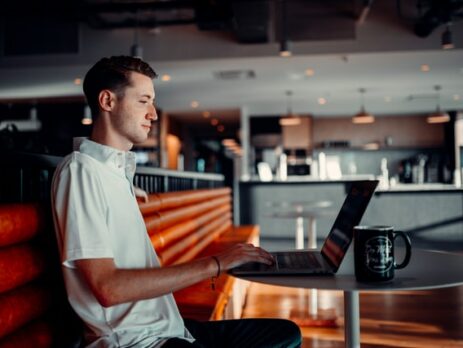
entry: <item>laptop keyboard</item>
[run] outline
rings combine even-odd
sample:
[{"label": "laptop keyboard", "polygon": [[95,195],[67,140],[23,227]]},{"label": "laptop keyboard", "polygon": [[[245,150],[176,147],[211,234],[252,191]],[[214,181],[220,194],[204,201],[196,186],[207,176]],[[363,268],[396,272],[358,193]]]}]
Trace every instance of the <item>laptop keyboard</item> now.
[{"label": "laptop keyboard", "polygon": [[272,253],[276,261],[274,264],[270,265],[254,262],[247,263],[235,269],[243,272],[247,272],[259,274],[263,274],[275,272],[283,274],[279,272],[288,272],[288,274],[294,274],[300,271],[304,274],[334,274],[325,264],[322,259],[320,262],[321,255],[316,253],[304,252],[276,252]]},{"label": "laptop keyboard", "polygon": [[275,253],[274,255],[277,259],[278,267],[280,270],[289,269],[323,269],[322,265],[318,259],[315,253],[304,252],[302,253]]}]

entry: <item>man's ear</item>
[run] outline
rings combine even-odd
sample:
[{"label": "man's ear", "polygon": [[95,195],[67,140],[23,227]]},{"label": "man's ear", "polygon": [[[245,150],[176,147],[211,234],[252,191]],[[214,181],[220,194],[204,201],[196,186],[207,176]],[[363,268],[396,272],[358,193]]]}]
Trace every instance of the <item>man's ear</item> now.
[{"label": "man's ear", "polygon": [[102,90],[99,94],[98,99],[100,107],[103,111],[112,111],[113,108],[115,104],[115,99],[116,97],[114,93],[108,90]]}]

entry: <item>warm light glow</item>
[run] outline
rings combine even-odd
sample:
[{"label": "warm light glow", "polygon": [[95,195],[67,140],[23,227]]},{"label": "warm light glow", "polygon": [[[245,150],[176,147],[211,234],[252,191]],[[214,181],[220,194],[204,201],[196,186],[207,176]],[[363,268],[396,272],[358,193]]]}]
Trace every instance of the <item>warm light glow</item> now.
[{"label": "warm light glow", "polygon": [[213,118],[210,123],[211,123],[212,126],[217,126],[219,122],[217,119]]},{"label": "warm light glow", "polygon": [[426,64],[422,64],[420,69],[421,69],[422,72],[429,72],[430,70],[430,66]]},{"label": "warm light glow", "polygon": [[165,75],[162,75],[161,80],[165,82],[167,82],[171,80],[171,76],[167,74],[163,74]]},{"label": "warm light glow", "polygon": [[211,115],[212,114],[208,111],[203,111],[202,116],[205,118],[209,118]]},{"label": "warm light glow", "polygon": [[379,143],[375,142],[371,142],[373,143],[368,143],[363,146],[364,149],[367,150],[378,150],[379,148]]},{"label": "warm light glow", "polygon": [[190,105],[191,105],[192,108],[195,108],[199,107],[199,102],[197,101],[192,101]]},{"label": "warm light glow", "polygon": [[81,118],[81,123],[84,125],[91,125],[93,122],[91,111],[90,107],[87,104],[84,108],[84,115],[82,119]]},{"label": "warm light glow", "polygon": [[223,132],[225,129],[226,128],[222,125],[218,125],[217,127],[217,131],[219,132]]},{"label": "warm light glow", "polygon": [[319,98],[318,99],[318,104],[323,105],[324,105],[328,102],[327,101],[325,98],[321,97]]},{"label": "warm light glow", "polygon": [[433,114],[427,117],[427,123],[432,124],[445,123],[450,121],[450,117],[448,114],[444,113],[435,113],[437,114]]},{"label": "warm light glow", "polygon": [[308,76],[313,76],[314,74],[314,70],[310,68],[309,68],[305,70],[305,75]]},{"label": "warm light glow", "polygon": [[292,55],[291,51],[280,51],[280,56],[283,57],[291,57]]},{"label": "warm light glow", "polygon": [[375,120],[373,115],[366,113],[360,113],[352,117],[352,122],[355,124],[367,124],[374,123]]},{"label": "warm light glow", "polygon": [[74,84],[77,85],[81,85],[82,81],[82,79],[80,78],[75,78],[74,80]]},{"label": "warm light glow", "polygon": [[301,124],[301,119],[298,117],[282,117],[284,118],[280,118],[279,123],[282,126],[296,126]]},{"label": "warm light glow", "polygon": [[241,150],[241,146],[237,144],[235,145],[231,146],[227,146],[225,147],[231,151]]},{"label": "warm light glow", "polygon": [[237,145],[236,141],[233,139],[223,139],[222,142],[223,145],[226,146],[232,146]]}]

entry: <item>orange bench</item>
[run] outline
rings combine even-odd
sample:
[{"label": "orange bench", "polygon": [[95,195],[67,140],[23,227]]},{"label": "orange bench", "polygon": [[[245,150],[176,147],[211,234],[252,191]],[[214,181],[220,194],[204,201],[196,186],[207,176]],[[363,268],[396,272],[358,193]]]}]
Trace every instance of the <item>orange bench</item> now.
[{"label": "orange bench", "polygon": [[[45,213],[38,204],[9,204],[0,206],[0,348],[15,348],[33,346],[38,348],[49,347],[53,344],[64,342],[65,338],[59,334],[61,332],[66,335],[62,327],[58,327],[54,324],[58,318],[48,314],[53,306],[61,307],[57,294],[59,290],[50,270],[58,268],[51,264],[51,253],[44,250],[43,229],[45,225]],[[60,313],[61,308],[54,313]]]},{"label": "orange bench", "polygon": [[[231,189],[227,188],[218,188],[164,193],[150,195],[148,203],[141,203],[140,207],[153,245],[163,265],[167,265],[185,262],[197,258],[216,254],[237,243],[259,243],[259,230],[257,226],[233,226],[232,221]],[[176,301],[183,316],[201,320],[213,320],[237,318],[241,317],[241,309],[245,299],[246,282],[222,274],[216,282],[216,288],[214,292],[211,288],[209,279],[174,293]]]},{"label": "orange bench", "polygon": [[[36,204],[8,204],[0,206],[0,348],[15,348],[30,346],[33,341],[33,347],[71,347],[76,338],[76,326],[79,330],[79,324],[66,302],[56,251],[55,245],[50,245],[50,239],[43,236],[55,236],[47,225],[45,209]],[[249,242],[258,243],[258,228],[254,226],[233,226],[231,222],[231,198],[229,189],[208,189],[157,194],[151,195],[149,203],[140,203],[140,209],[143,214],[151,240],[163,265],[173,264],[216,253],[238,242]],[[246,288],[246,283],[223,274],[216,282],[216,291],[211,290],[209,279],[174,293],[183,316],[202,320],[216,320],[226,318],[238,318],[241,314]]]}]

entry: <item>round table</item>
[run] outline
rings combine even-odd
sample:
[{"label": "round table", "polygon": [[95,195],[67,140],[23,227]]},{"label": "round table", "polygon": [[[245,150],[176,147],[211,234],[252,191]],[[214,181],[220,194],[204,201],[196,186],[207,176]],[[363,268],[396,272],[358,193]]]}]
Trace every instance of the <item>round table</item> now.
[{"label": "round table", "polygon": [[[345,326],[345,343],[347,348],[360,348],[360,342],[359,291],[382,291],[405,290],[422,290],[458,286],[463,284],[463,254],[458,254],[446,252],[412,249],[412,257],[408,266],[401,270],[396,270],[394,279],[387,282],[367,283],[357,282],[354,273],[354,263],[352,250],[348,252],[338,272],[333,276],[259,276],[239,277],[247,280],[267,284],[301,288],[315,288],[329,290],[343,290],[344,294]],[[399,259],[404,252],[403,248],[396,248],[395,252]]]}]

